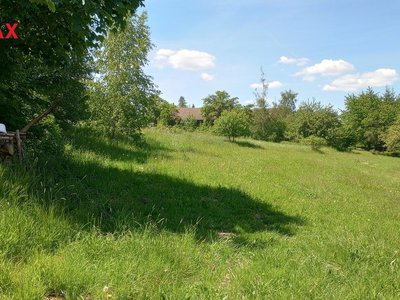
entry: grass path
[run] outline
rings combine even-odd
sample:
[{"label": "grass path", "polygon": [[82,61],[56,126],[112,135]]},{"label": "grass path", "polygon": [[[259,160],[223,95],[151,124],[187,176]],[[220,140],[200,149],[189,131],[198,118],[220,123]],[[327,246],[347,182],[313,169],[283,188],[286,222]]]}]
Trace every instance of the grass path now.
[{"label": "grass path", "polygon": [[79,129],[67,144],[67,157],[49,161],[40,171],[12,169],[0,164],[0,299],[43,299],[44,295],[59,294],[68,299],[147,299],[258,299],[279,298],[364,299],[377,298],[400,299],[400,159],[373,155],[369,153],[342,153],[326,148],[321,154],[301,145],[268,143],[249,140],[229,143],[222,138],[200,133],[177,133],[146,129],[143,144],[136,146],[126,140],[111,141],[93,137],[84,129]]}]

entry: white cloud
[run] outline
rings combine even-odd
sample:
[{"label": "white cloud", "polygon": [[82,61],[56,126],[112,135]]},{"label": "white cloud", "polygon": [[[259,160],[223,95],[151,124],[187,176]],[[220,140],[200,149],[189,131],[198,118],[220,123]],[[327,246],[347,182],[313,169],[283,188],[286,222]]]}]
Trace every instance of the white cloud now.
[{"label": "white cloud", "polygon": [[348,62],[341,59],[340,60],[324,59],[319,63],[309,67],[305,68],[299,72],[296,73],[295,76],[302,76],[305,81],[311,81],[315,80],[314,75],[335,76],[343,74],[348,73],[354,70],[354,66]]},{"label": "white cloud", "polygon": [[206,73],[202,73],[201,76],[202,79],[206,81],[210,81],[214,80],[214,76],[210,74]]},{"label": "white cloud", "polygon": [[278,62],[282,64],[294,64],[298,66],[302,66],[306,65],[309,61],[309,59],[307,58],[290,58],[285,56],[281,56]]},{"label": "white cloud", "polygon": [[257,88],[261,89],[263,87],[262,83],[254,83],[250,85],[250,88],[255,89],[259,89]]},{"label": "white cloud", "polygon": [[159,49],[156,54],[155,60],[159,59],[157,60],[167,59],[167,58],[175,53],[175,51],[168,49]]},{"label": "white cloud", "polygon": [[279,81],[273,81],[268,83],[268,87],[271,89],[279,88],[283,86],[283,84]]},{"label": "white cloud", "polygon": [[324,91],[348,91],[346,92],[355,91],[363,88],[370,87],[379,87],[393,84],[395,81],[400,80],[400,77],[397,73],[395,69],[388,69],[382,68],[376,70],[372,72],[368,72],[360,74],[351,74],[340,77],[336,79],[329,84],[325,85],[323,88]]},{"label": "white cloud", "polygon": [[[279,81],[272,81],[267,83],[268,84],[268,88],[273,89],[282,87],[284,85]],[[262,83],[254,83],[249,86],[253,89],[262,89]]]},{"label": "white cloud", "polygon": [[194,71],[215,67],[215,62],[216,58],[212,55],[208,53],[195,50],[182,49],[177,51],[169,49],[159,49],[156,53],[154,60],[156,66],[161,67],[168,65],[176,69]]}]

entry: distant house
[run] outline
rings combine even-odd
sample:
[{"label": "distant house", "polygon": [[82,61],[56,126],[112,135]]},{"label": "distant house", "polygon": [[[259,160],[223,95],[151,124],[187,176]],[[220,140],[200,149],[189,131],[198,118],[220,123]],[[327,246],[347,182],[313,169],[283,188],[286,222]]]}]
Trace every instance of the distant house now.
[{"label": "distant house", "polygon": [[193,116],[199,124],[203,123],[204,119],[201,112],[201,108],[178,108],[178,112],[177,115],[179,119],[184,120],[188,118],[190,117],[188,116]]}]

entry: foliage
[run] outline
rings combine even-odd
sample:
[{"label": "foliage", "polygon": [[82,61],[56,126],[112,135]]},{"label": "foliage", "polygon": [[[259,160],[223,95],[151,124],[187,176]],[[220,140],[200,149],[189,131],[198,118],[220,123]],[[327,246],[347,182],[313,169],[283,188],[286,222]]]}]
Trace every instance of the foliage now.
[{"label": "foliage", "polygon": [[319,151],[322,147],[327,145],[327,141],[323,138],[312,135],[301,140],[302,143],[306,145],[310,145],[312,150]]},{"label": "foliage", "polygon": [[355,135],[355,142],[360,146],[369,149],[382,150],[385,144],[384,139],[387,129],[394,123],[397,114],[400,110],[399,105],[400,101],[400,97],[395,95],[392,90],[387,89],[383,96],[380,96],[370,88],[357,95],[353,94],[346,97],[346,108],[343,117],[343,121]]},{"label": "foliage", "polygon": [[394,151],[400,152],[400,114],[399,112],[396,122],[392,125],[390,126],[384,138],[385,143],[388,151],[391,152],[396,152]]},{"label": "foliage", "polygon": [[84,93],[85,88],[84,84],[80,81],[87,77],[89,70],[88,66],[76,60],[71,59],[62,66],[56,66],[50,67],[44,64],[42,60],[26,55],[20,63],[14,67],[14,72],[5,80],[0,82],[0,118],[7,126],[11,130],[20,129],[36,116],[50,107],[56,100],[60,101],[60,105],[53,113],[56,117],[56,122],[64,128],[69,127],[78,121],[86,117],[86,107]]},{"label": "foliage", "polygon": [[261,69],[261,74],[260,79],[261,91],[260,91],[257,89],[255,89],[254,93],[256,100],[257,107],[261,109],[266,109],[268,106],[267,98],[268,92],[268,82],[267,82],[265,74],[262,68]]},{"label": "foliage", "polygon": [[206,123],[211,124],[220,117],[223,111],[230,111],[239,104],[237,96],[232,98],[226,91],[217,91],[216,93],[207,97],[203,99],[202,115],[204,116]]},{"label": "foliage", "polygon": [[60,130],[70,128],[80,120],[87,117],[87,108],[85,96],[85,85],[79,80],[86,77],[88,72],[88,66],[72,59],[60,67],[49,67],[39,59],[26,55],[24,60],[14,67],[14,71],[6,81],[0,81],[0,121],[6,124],[9,131],[21,129],[37,116],[52,106],[56,100],[60,103],[48,118],[43,120],[29,130],[24,146],[26,151],[37,156],[41,156],[46,160],[52,155],[59,156],[63,148],[62,131]]},{"label": "foliage", "polygon": [[296,105],[297,99],[298,94],[291,90],[288,90],[281,92],[281,97],[279,102],[276,107],[283,111],[285,115],[291,114],[295,113],[296,109]]},{"label": "foliage", "polygon": [[262,88],[259,92],[256,88],[255,94],[257,106],[258,107],[253,110],[254,118],[252,129],[252,137],[256,139],[268,141],[279,142],[285,140],[285,133],[287,126],[287,118],[294,112],[297,94],[290,90],[281,93],[281,99],[279,103],[274,105],[272,108],[268,108],[267,96],[268,92],[268,84],[262,68],[261,70],[260,84]]},{"label": "foliage", "polygon": [[101,50],[99,51],[97,64],[100,76],[100,78],[93,83],[93,90],[90,107],[92,114],[92,120],[105,132],[112,137],[117,133],[122,134],[133,135],[150,122],[154,117],[154,112],[157,101],[157,97],[158,92],[155,88],[151,78],[143,72],[143,68],[147,63],[147,57],[148,53],[152,47],[149,28],[146,23],[147,19],[146,12],[138,16],[134,15],[123,31],[118,33],[110,32],[107,37]]},{"label": "foliage", "polygon": [[34,157],[39,159],[42,162],[51,160],[55,158],[59,158],[63,153],[63,132],[61,128],[57,123],[55,117],[52,115],[50,115],[45,118],[28,132],[27,138],[24,143],[26,149],[27,161]]},{"label": "foliage", "polygon": [[250,119],[247,113],[242,109],[236,109],[229,111],[223,111],[220,117],[216,120],[215,125],[215,130],[217,133],[227,137],[234,142],[236,137],[244,136],[248,136],[250,133]]},{"label": "foliage", "polygon": [[0,50],[0,120],[12,131],[20,129],[39,114],[51,107],[56,101],[60,104],[52,114],[29,131],[25,145],[28,152],[36,156],[46,154],[45,160],[50,159],[52,155],[59,156],[63,149],[62,130],[71,127],[79,121],[87,117],[87,111],[84,81],[88,80],[90,72],[91,51],[102,39],[109,28],[122,28],[126,21],[125,17],[142,4],[142,0],[102,1],[94,1],[38,0],[26,1],[0,0],[0,15],[1,27],[6,23],[18,23],[16,30],[19,39],[2,40]]},{"label": "foliage", "polygon": [[213,129],[212,125],[205,123],[207,122],[203,122],[197,127],[197,131],[199,132],[208,133],[213,133]]},{"label": "foliage", "polygon": [[254,120],[252,128],[252,137],[259,140],[278,142],[284,140],[286,125],[284,118],[283,119],[281,115],[279,109],[273,108],[269,109],[256,108],[254,111]]},{"label": "foliage", "polygon": [[194,131],[198,126],[198,124],[196,119],[192,114],[190,115],[182,121],[182,125],[183,129],[187,130],[188,131]]},{"label": "foliage", "polygon": [[173,104],[171,104],[167,101],[160,98],[159,99],[157,106],[156,104],[155,110],[155,114],[156,122],[158,125],[167,126],[172,126],[177,124],[178,122],[177,112],[178,113],[176,106]]},{"label": "foliage", "polygon": [[131,0],[103,1],[99,0],[89,1],[45,0],[25,1],[1,0],[0,20],[10,22],[19,22],[17,29],[19,39],[3,43],[0,52],[2,59],[0,63],[0,69],[10,71],[18,62],[22,62],[25,55],[29,55],[36,59],[41,59],[47,66],[61,66],[72,58],[78,60],[86,56],[88,49],[95,47],[110,28],[122,28],[126,25],[128,18],[143,2],[142,0]]},{"label": "foliage", "polygon": [[187,107],[187,103],[184,97],[182,96],[181,95],[178,101],[178,107],[186,108]]},{"label": "foliage", "polygon": [[355,143],[355,137],[353,132],[345,125],[343,124],[338,127],[332,128],[329,133],[327,139],[327,141],[328,145],[334,148],[339,151],[348,151]]},{"label": "foliage", "polygon": [[17,33],[19,38],[6,41],[2,41],[0,49],[0,118],[12,130],[20,128],[29,120],[47,108],[56,100],[61,100],[61,105],[56,114],[57,122],[64,126],[70,124],[83,117],[84,108],[83,86],[81,82],[89,72],[86,66],[87,61],[90,57],[89,51],[99,43],[110,27],[117,28],[123,27],[127,20],[126,16],[134,11],[144,1],[138,0],[100,1],[71,1],[61,0],[57,1],[47,0],[25,1],[1,0],[0,18],[1,22],[18,22]]},{"label": "foliage", "polygon": [[340,122],[338,114],[333,108],[332,106],[324,106],[319,102],[314,101],[310,102],[305,102],[301,103],[293,118],[291,123],[290,123],[287,135],[289,139],[298,140],[312,136],[321,137],[319,138],[329,139],[330,133],[336,128],[340,127]]}]

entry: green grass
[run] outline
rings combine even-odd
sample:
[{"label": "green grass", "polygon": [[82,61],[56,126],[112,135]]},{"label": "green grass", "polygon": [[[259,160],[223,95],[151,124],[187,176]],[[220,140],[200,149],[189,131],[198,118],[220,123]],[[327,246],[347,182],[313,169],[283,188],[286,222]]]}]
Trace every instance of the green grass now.
[{"label": "green grass", "polygon": [[290,144],[276,144],[246,140],[230,143],[220,137],[198,133],[175,133],[166,131],[146,130],[140,146],[121,139],[114,141],[96,137],[85,129],[76,129],[66,148],[67,157],[51,159],[45,164],[40,161],[26,167],[0,165],[0,299],[43,299],[48,294],[61,295],[68,299],[235,299],[269,299],[294,298],[347,299],[400,299],[400,159],[364,153],[342,153],[326,148],[316,152],[305,146]]}]

